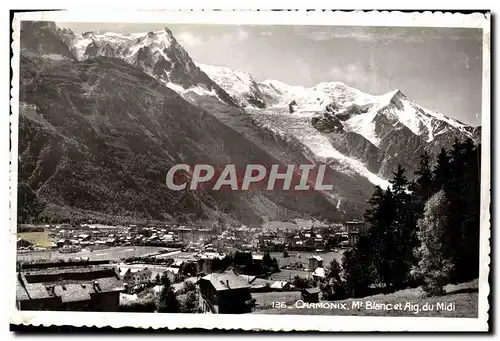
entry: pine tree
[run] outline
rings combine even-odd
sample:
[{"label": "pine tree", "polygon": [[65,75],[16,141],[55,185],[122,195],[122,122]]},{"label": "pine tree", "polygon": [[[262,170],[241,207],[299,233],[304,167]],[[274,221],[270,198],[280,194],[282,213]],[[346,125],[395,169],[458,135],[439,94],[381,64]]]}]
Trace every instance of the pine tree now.
[{"label": "pine tree", "polygon": [[435,193],[441,189],[446,189],[451,175],[451,167],[450,162],[451,158],[447,150],[442,148],[436,159],[436,164],[433,170],[433,188],[432,192]]},{"label": "pine tree", "polygon": [[178,313],[179,311],[179,303],[175,294],[172,288],[167,288],[166,290],[164,287],[160,293],[160,297],[158,305],[158,312],[163,313]]},{"label": "pine tree", "polygon": [[377,271],[373,262],[372,243],[371,238],[364,234],[360,236],[360,237],[356,246],[351,250],[344,253],[342,261],[342,265],[344,281],[344,288],[346,297],[362,297],[368,295],[370,285],[374,283],[377,279]]},{"label": "pine tree", "polygon": [[392,283],[395,289],[400,289],[405,287],[410,284],[411,279],[410,272],[412,267],[416,261],[414,257],[413,250],[417,245],[416,230],[416,220],[415,207],[413,203],[413,199],[409,191],[409,182],[404,168],[399,165],[391,181],[393,196],[393,205],[395,218],[392,225],[392,231],[393,235],[391,248],[393,249],[392,270],[393,274],[392,279]]},{"label": "pine tree", "polygon": [[416,214],[420,215],[423,211],[424,206],[426,201],[429,199],[433,192],[433,174],[430,162],[431,160],[428,151],[421,155],[421,159],[416,171],[414,173],[416,177],[415,181],[411,184],[410,189],[413,193],[412,196],[414,207]]},{"label": "pine tree", "polygon": [[428,295],[439,295],[444,293],[443,286],[449,282],[450,276],[453,266],[452,260],[444,253],[444,247],[447,243],[446,225],[448,217],[448,204],[445,196],[445,192],[441,190],[430,198],[425,206],[424,215],[418,222],[419,231],[418,238],[421,243],[420,247],[415,251],[419,261],[414,270],[417,276],[421,277],[424,281],[423,290]]},{"label": "pine tree", "polygon": [[477,278],[479,274],[479,248],[480,226],[480,188],[481,184],[480,177],[480,146],[474,146],[473,141],[469,139],[464,142],[463,146],[466,166],[464,174],[466,176],[463,180],[464,184],[462,187],[464,196],[466,211],[462,217],[461,232],[461,250],[463,253],[462,260],[463,258],[462,267],[457,266],[457,270],[464,274],[463,280],[467,280]]},{"label": "pine tree", "polygon": [[[359,242],[349,260],[355,259],[361,257],[361,262],[366,262],[363,267],[373,266],[376,270],[376,276],[370,276],[373,278],[377,278],[387,285],[391,285],[392,281],[392,268],[394,260],[397,255],[394,253],[392,228],[395,218],[393,194],[390,189],[384,190],[377,186],[373,195],[369,202],[372,207],[366,211],[365,220],[370,224],[369,235],[369,240],[362,243]],[[359,269],[354,268],[354,270],[359,272]],[[356,274],[354,278],[359,277]],[[363,272],[368,270],[361,270]]]},{"label": "pine tree", "polygon": [[164,288],[170,288],[171,286],[171,282],[167,275],[166,274],[165,272],[161,277],[161,284],[162,284]]},{"label": "pine tree", "polygon": [[339,299],[344,298],[344,289],[343,282],[341,278],[341,273],[342,269],[340,265],[334,258],[326,268],[325,278],[322,282],[320,286],[322,293],[324,299],[329,300]]},{"label": "pine tree", "polygon": [[462,142],[456,139],[450,151],[442,149],[437,158],[436,165],[433,170],[433,192],[443,189],[449,201],[448,209],[449,217],[446,226],[446,232],[448,243],[444,247],[444,251],[447,257],[453,260],[454,268],[451,275],[451,281],[455,283],[477,278],[479,269],[479,220],[480,198],[480,145],[476,146],[470,138]]},{"label": "pine tree", "polygon": [[161,280],[163,285],[163,287],[160,293],[158,304],[157,311],[163,313],[179,313],[179,303],[175,294],[171,286],[171,283],[169,279],[166,275],[163,275]]},{"label": "pine tree", "polygon": [[195,291],[190,291],[186,294],[186,298],[183,305],[183,312],[188,313],[196,313],[198,310],[198,306],[199,306],[198,302],[198,298]]},{"label": "pine tree", "polygon": [[272,264],[272,259],[269,253],[270,252],[265,252],[262,259],[262,263],[266,266],[271,266]]},{"label": "pine tree", "polygon": [[480,154],[478,154],[479,147],[475,147],[471,139],[462,142],[456,141],[452,147],[450,164],[453,171],[449,181],[446,193],[448,197],[452,199],[450,203],[450,220],[447,232],[450,236],[449,254],[452,258],[455,266],[452,276],[453,282],[461,282],[472,279],[477,278],[479,269],[479,224],[480,196]]}]

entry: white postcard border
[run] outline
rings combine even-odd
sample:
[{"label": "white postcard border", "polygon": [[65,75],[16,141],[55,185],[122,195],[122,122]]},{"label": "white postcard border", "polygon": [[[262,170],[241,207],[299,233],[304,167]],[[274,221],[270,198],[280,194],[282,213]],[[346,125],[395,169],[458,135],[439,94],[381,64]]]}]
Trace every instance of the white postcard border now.
[{"label": "white postcard border", "polygon": [[13,43],[11,105],[12,113],[10,117],[11,129],[10,178],[10,215],[8,264],[16,264],[16,252],[18,147],[19,87],[19,37],[21,20],[43,20],[61,22],[108,22],[197,23],[233,25],[299,25],[444,27],[483,28],[483,67],[482,112],[482,136],[480,262],[478,305],[478,318],[402,317],[326,316],[304,315],[267,315],[251,314],[222,316],[205,314],[100,313],[88,312],[20,311],[16,309],[15,297],[16,275],[14,266],[8,266],[6,302],[11,308],[9,323],[38,326],[63,325],[77,326],[159,328],[191,328],[239,330],[304,331],[488,331],[488,297],[490,290],[488,280],[490,261],[490,166],[491,121],[490,112],[490,55],[491,51],[490,34],[490,14],[466,14],[434,12],[412,13],[407,12],[347,11],[244,11],[200,11],[146,10],[134,11],[104,10],[96,11],[80,8],[76,10],[52,12],[32,12],[16,13],[13,22]]}]

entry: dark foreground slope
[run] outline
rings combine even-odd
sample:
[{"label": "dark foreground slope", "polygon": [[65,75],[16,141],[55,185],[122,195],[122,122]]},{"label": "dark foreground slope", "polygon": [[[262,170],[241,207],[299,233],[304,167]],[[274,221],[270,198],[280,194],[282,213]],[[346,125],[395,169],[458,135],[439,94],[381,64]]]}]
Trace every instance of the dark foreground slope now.
[{"label": "dark foreground slope", "polygon": [[[19,139],[19,188],[30,187],[45,207],[39,219],[72,220],[95,218],[126,217],[135,220],[141,219],[174,220],[179,221],[200,220],[220,223],[235,220],[250,224],[259,224],[263,218],[287,220],[297,216],[316,216],[322,218],[337,219],[341,216],[332,203],[319,193],[302,196],[292,192],[269,191],[257,192],[170,191],[165,184],[166,171],[173,165],[179,163],[235,164],[242,165],[257,160],[266,166],[277,162],[273,157],[211,115],[188,103],[177,94],[140,70],[117,59],[99,57],[80,62],[21,56]],[[22,204],[29,206],[33,199]],[[29,207],[19,207],[30,212]]]}]

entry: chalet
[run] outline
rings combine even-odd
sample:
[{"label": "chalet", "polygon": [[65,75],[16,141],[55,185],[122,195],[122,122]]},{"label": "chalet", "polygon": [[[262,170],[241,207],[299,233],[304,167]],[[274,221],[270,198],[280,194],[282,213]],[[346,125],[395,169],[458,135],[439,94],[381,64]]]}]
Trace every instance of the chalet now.
[{"label": "chalet", "polygon": [[354,232],[363,233],[367,230],[367,226],[368,226],[366,222],[355,220],[351,221],[348,221],[344,223],[344,229],[347,233]]},{"label": "chalet", "polygon": [[16,294],[16,302],[19,310],[82,311],[118,311],[120,294],[125,289],[117,274],[113,269],[94,265],[90,262],[82,262],[81,264],[51,263],[45,263],[38,268],[32,266],[28,269],[24,269],[17,273]]},{"label": "chalet", "polygon": [[210,252],[205,252],[198,256],[197,257],[197,272],[207,274],[212,272],[212,264],[214,259],[223,259],[226,255],[222,253]]},{"label": "chalet", "polygon": [[319,297],[320,289],[316,287],[314,288],[310,288],[302,290],[301,295],[303,301],[309,303],[318,303],[319,301]]},{"label": "chalet", "polygon": [[321,280],[325,278],[325,268],[321,267],[319,267],[315,269],[312,275],[313,278],[316,283],[319,284]]},{"label": "chalet", "polygon": [[290,290],[291,288],[291,283],[288,281],[274,281],[270,286],[270,288],[274,291],[281,291]]},{"label": "chalet", "polygon": [[261,267],[263,264],[264,255],[262,254],[252,254],[252,262],[256,265]]},{"label": "chalet", "polygon": [[90,241],[92,237],[91,235],[87,234],[80,234],[78,237],[80,241]]},{"label": "chalet", "polygon": [[185,262],[182,260],[177,260],[170,266],[176,268],[181,268]]},{"label": "chalet", "polygon": [[319,256],[313,256],[309,258],[309,271],[315,271],[317,268],[322,267],[323,267],[323,259]]},{"label": "chalet", "polygon": [[198,282],[200,290],[200,302],[203,312],[225,314],[233,314],[250,312],[254,304],[250,292],[250,286],[246,280],[233,272],[229,271],[222,273],[213,273],[201,278]]},{"label": "chalet", "polygon": [[359,231],[350,231],[348,235],[348,237],[349,245],[354,246],[356,245],[359,239]]},{"label": "chalet", "polygon": [[167,276],[171,283],[175,283],[179,281],[180,277],[180,268],[178,267],[168,267],[166,270],[165,275]]},{"label": "chalet", "polygon": [[34,243],[26,239],[22,238],[18,238],[17,241],[17,247],[20,248],[27,248],[35,245],[34,244]]},{"label": "chalet", "polygon": [[117,238],[111,237],[107,239],[106,240],[106,245],[111,246],[113,246],[117,244]]}]

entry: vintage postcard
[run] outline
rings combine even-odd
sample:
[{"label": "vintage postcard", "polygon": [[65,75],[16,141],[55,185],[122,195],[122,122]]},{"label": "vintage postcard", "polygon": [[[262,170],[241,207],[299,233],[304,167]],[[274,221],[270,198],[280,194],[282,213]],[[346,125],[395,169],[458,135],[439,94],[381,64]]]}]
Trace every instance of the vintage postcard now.
[{"label": "vintage postcard", "polygon": [[301,331],[488,331],[490,242],[490,14],[304,11],[68,11],[16,13],[13,23],[11,150],[11,203],[8,286],[11,324],[49,325]]}]

